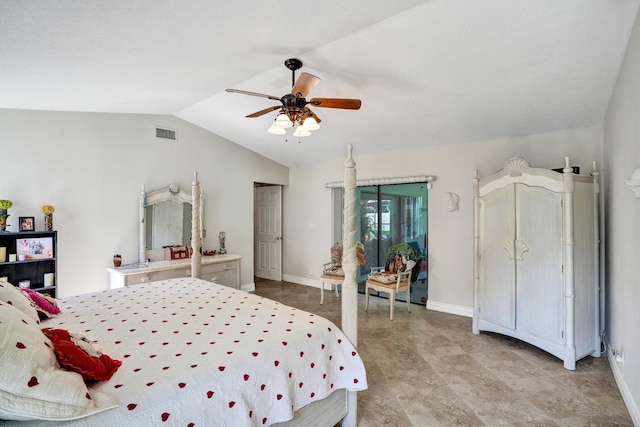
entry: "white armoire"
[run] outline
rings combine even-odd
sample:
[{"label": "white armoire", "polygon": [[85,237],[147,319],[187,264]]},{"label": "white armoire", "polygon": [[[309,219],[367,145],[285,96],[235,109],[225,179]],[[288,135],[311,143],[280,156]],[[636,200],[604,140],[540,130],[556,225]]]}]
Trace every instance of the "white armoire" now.
[{"label": "white armoire", "polygon": [[474,187],[474,301],[473,332],[490,331],[514,337],[538,347],[563,360],[565,369],[575,370],[577,360],[589,355],[600,356],[599,293],[598,173],[594,171],[590,176],[577,175],[566,157],[563,172],[531,167],[525,159],[517,157],[506,162],[503,169],[492,175],[481,179],[476,175]]}]

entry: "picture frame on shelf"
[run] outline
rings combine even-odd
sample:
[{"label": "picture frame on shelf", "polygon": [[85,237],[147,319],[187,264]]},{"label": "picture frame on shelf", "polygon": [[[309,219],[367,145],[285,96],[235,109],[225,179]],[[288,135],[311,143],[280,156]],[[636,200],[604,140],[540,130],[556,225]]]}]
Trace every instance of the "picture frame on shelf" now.
[{"label": "picture frame on shelf", "polygon": [[22,256],[23,260],[42,259],[48,259],[53,258],[53,239],[50,237],[37,237],[39,238],[23,239],[18,239],[16,242],[16,247],[19,260]]},{"label": "picture frame on shelf", "polygon": [[19,217],[20,230],[21,232],[26,231],[34,231],[35,229],[34,224],[35,222],[34,217]]}]

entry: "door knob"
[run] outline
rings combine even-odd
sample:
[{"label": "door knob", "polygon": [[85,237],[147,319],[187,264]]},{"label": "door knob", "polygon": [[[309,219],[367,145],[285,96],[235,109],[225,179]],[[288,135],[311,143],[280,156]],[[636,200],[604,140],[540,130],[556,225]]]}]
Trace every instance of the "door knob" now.
[{"label": "door knob", "polygon": [[279,236],[278,235],[275,239],[276,241],[281,240],[283,239]]}]

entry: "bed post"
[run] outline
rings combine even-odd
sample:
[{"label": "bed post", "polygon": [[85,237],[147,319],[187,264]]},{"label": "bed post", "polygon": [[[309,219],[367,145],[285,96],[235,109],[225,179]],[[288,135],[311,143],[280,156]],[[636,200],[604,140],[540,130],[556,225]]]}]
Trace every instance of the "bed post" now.
[{"label": "bed post", "polygon": [[142,263],[146,262],[146,226],[144,223],[145,221],[146,197],[145,187],[143,186],[140,194],[139,213],[139,253],[138,262]]},{"label": "bed post", "polygon": [[191,247],[192,251],[191,260],[191,277],[201,278],[201,244],[202,246],[201,238],[202,234],[201,233],[201,192],[200,185],[197,178],[197,172],[194,172],[194,176],[192,184],[192,230]]},{"label": "bed post", "polygon": [[[358,344],[357,333],[358,320],[357,316],[358,304],[358,293],[355,275],[357,267],[356,254],[356,241],[355,237],[356,229],[356,174],[355,163],[352,157],[352,146],[350,143],[347,147],[348,156],[344,163],[344,201],[343,224],[343,267],[345,278],[342,287],[342,330],[356,349]],[[342,426],[346,427],[357,426],[357,392],[347,392],[348,415],[343,419]]]}]

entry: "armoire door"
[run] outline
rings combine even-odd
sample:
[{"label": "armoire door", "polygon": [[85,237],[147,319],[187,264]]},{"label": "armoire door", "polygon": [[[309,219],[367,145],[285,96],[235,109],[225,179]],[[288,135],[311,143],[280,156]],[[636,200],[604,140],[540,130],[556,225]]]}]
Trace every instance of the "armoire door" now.
[{"label": "armoire door", "polygon": [[486,322],[513,330],[516,326],[515,318],[516,278],[516,269],[514,260],[509,256],[508,246],[513,243],[515,232],[515,192],[514,185],[512,184],[491,192],[480,199],[480,249],[481,259],[479,271],[479,281],[481,290],[478,295],[479,315],[481,322]]},{"label": "armoire door", "polygon": [[517,249],[515,253],[516,265],[517,298],[516,311],[516,327],[519,332],[559,344],[563,342],[564,311],[563,307],[562,236],[562,195],[539,187],[516,184],[516,209],[516,238],[515,242]]}]

